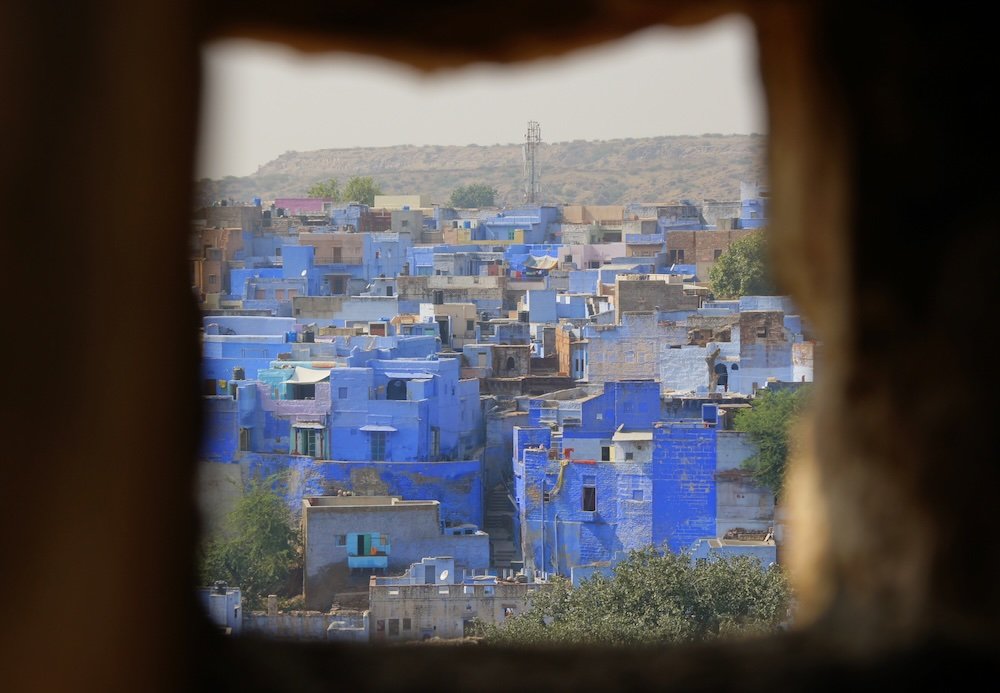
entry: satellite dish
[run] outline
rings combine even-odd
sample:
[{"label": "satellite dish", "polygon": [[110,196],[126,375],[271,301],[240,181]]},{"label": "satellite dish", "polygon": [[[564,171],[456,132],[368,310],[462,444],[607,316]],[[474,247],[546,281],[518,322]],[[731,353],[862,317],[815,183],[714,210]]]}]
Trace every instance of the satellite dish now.
[{"label": "satellite dish", "polygon": [[439,578],[440,581],[446,581],[449,575],[449,570],[445,569],[441,571]]},{"label": "satellite dish", "polygon": [[306,277],[307,273],[307,270],[305,269],[303,269],[299,276]]}]

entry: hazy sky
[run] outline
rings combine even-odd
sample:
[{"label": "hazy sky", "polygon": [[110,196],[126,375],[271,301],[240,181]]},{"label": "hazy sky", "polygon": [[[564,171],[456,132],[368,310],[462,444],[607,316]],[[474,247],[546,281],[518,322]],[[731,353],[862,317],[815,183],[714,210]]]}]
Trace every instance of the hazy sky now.
[{"label": "hazy sky", "polygon": [[765,133],[766,123],[756,66],[756,48],[751,25],[743,18],[731,16],[700,28],[683,30],[652,29],[613,43],[555,58],[505,67],[483,64],[426,75],[391,62],[344,53],[310,57],[266,43],[229,41],[207,45],[203,52],[205,71],[197,177],[244,176],[286,151],[363,146],[500,144],[522,142],[529,120],[539,121],[543,142],[709,133]]}]

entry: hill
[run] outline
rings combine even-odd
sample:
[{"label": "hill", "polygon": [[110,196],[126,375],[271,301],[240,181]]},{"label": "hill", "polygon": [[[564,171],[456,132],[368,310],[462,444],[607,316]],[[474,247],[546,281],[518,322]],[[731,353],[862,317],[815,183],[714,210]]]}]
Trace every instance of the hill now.
[{"label": "hill", "polygon": [[[680,136],[544,143],[539,148],[541,202],[556,204],[619,204],[636,201],[663,202],[685,199],[738,200],[740,181],[765,179],[765,136],[708,134],[700,136]],[[288,152],[260,167],[254,175],[216,180],[204,179],[196,183],[196,203],[200,205],[227,198],[243,202],[259,195],[265,201],[284,196],[304,196],[308,187],[317,181],[335,178],[343,185],[353,175],[373,176],[386,194],[421,194],[426,204],[447,204],[452,189],[473,182],[487,183],[499,191],[498,203],[512,206],[523,202],[523,154],[520,143],[487,146],[397,146]]]}]

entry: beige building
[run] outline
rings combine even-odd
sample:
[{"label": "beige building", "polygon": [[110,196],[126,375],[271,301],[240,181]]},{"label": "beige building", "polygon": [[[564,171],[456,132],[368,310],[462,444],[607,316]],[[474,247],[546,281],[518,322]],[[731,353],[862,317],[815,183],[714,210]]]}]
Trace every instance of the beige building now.
[{"label": "beige building", "polygon": [[476,323],[479,317],[475,303],[444,303],[440,304],[422,303],[420,307],[420,316],[421,322],[431,320],[438,324],[442,345],[451,347],[456,350],[461,350],[464,345],[476,343]]},{"label": "beige building", "polygon": [[622,315],[629,312],[696,310],[702,306],[697,287],[683,283],[680,278],[672,275],[648,274],[618,274],[615,283],[615,317],[617,323],[621,323]]},{"label": "beige building", "polygon": [[369,588],[369,625],[372,642],[428,639],[433,638],[454,639],[473,635],[476,621],[493,624],[523,612],[530,606],[530,596],[543,584],[501,580],[496,576],[455,576],[455,560],[450,557],[428,557],[413,565],[400,577],[371,576]]}]

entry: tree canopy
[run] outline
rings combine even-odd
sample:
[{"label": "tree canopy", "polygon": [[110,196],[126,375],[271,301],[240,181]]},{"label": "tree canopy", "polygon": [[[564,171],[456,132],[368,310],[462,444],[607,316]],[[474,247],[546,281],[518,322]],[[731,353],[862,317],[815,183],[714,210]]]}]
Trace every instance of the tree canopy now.
[{"label": "tree canopy", "polygon": [[484,624],[479,629],[486,643],[503,645],[588,643],[615,646],[697,642],[777,631],[786,623],[790,601],[790,589],[785,575],[778,565],[762,567],[758,559],[748,555],[693,561],[688,553],[673,553],[649,547],[630,552],[627,558],[616,566],[612,578],[596,575],[575,588],[564,578],[557,578],[534,594],[528,610],[499,624]]},{"label": "tree canopy", "polygon": [[338,181],[333,178],[327,179],[329,180],[317,182],[308,189],[307,196],[313,198],[320,198],[331,199],[336,202],[341,200],[341,195]]},{"label": "tree canopy", "polygon": [[347,182],[344,188],[342,198],[343,202],[356,202],[365,204],[369,206],[373,206],[375,196],[382,194],[382,190],[372,177],[368,176],[353,176]]},{"label": "tree canopy", "polygon": [[712,292],[716,298],[729,299],[752,295],[774,295],[776,290],[769,267],[766,229],[756,229],[746,236],[730,244],[728,248],[716,261],[711,270],[709,279]]},{"label": "tree canopy", "polygon": [[482,183],[473,183],[456,188],[451,194],[450,199],[450,203],[452,207],[464,209],[490,207],[495,204],[495,199],[498,193],[497,189],[486,184]]},{"label": "tree canopy", "polygon": [[249,609],[260,608],[269,594],[285,595],[287,582],[293,569],[301,566],[302,558],[300,532],[294,525],[290,509],[278,489],[283,485],[279,476],[263,480],[256,480],[250,483],[233,511],[226,519],[225,532],[222,537],[209,540],[204,547],[201,564],[201,584],[211,584],[219,580],[241,589],[241,596]]},{"label": "tree canopy", "polygon": [[811,384],[789,389],[770,390],[766,388],[758,391],[749,408],[737,412],[734,423],[736,430],[747,432],[757,448],[757,452],[743,463],[743,467],[751,472],[754,479],[757,483],[770,489],[776,496],[780,496],[783,490],[787,460],[794,447],[793,426],[806,405],[811,388]]}]

